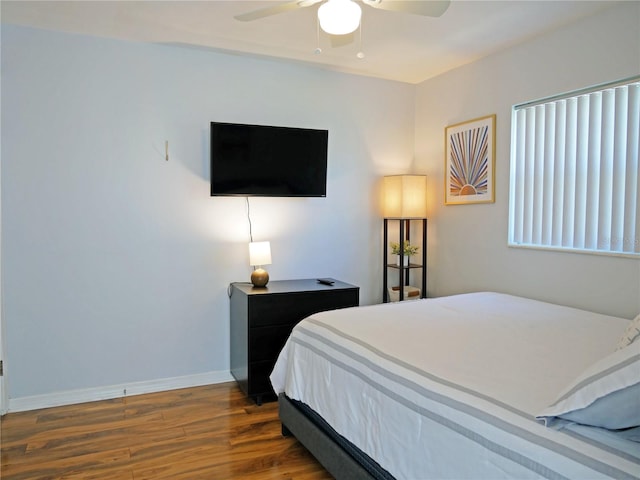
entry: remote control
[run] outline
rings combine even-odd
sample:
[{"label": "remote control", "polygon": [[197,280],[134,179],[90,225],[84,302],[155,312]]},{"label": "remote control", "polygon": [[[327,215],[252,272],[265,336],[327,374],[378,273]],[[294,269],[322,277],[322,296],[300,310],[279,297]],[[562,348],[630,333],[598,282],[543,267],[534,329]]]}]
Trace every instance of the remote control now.
[{"label": "remote control", "polygon": [[335,281],[329,278],[321,278],[317,279],[318,282],[325,285],[332,286],[335,282]]}]

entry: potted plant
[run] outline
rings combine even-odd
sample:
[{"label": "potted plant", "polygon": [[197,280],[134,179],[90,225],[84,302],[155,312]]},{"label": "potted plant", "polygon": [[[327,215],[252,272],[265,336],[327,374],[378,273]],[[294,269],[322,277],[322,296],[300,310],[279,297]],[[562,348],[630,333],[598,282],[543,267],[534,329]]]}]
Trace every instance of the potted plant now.
[{"label": "potted plant", "polygon": [[[418,246],[412,245],[406,239],[402,245],[402,252],[404,256],[404,266],[409,266],[409,257],[416,254],[420,248]],[[400,258],[401,248],[399,242],[391,242],[390,245],[392,254],[398,255],[397,261],[398,267],[400,264]]]}]

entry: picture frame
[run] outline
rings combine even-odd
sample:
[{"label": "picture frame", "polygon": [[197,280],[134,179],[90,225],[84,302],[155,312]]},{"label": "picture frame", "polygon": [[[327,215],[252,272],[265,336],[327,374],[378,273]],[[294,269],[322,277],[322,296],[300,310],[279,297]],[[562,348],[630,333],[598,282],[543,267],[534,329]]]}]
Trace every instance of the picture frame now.
[{"label": "picture frame", "polygon": [[495,202],[495,135],[496,113],[445,127],[445,205],[454,205]]}]

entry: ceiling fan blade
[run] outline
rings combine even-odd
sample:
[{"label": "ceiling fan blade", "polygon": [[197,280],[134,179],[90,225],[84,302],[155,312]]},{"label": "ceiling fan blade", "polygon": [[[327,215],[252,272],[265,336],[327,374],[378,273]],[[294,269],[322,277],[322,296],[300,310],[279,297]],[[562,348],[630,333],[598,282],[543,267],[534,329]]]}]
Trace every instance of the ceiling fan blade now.
[{"label": "ceiling fan blade", "polygon": [[329,35],[331,46],[333,48],[337,48],[349,45],[355,42],[356,36],[355,32],[350,33],[342,35]]},{"label": "ceiling fan blade", "polygon": [[450,4],[450,0],[361,0],[366,4],[372,7],[384,10],[401,12],[432,17],[439,17],[447,10]]},{"label": "ceiling fan blade", "polygon": [[253,11],[246,13],[234,16],[235,19],[241,21],[252,21],[274,15],[283,13],[312,5],[322,0],[293,0]]}]

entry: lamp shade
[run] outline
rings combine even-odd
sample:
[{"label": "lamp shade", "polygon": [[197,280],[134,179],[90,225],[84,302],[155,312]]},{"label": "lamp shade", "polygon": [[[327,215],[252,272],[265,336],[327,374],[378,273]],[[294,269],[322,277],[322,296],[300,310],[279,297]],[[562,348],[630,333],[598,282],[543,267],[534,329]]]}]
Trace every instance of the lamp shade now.
[{"label": "lamp shade", "polygon": [[329,34],[336,35],[342,35],[351,33],[357,29],[360,23],[361,15],[361,7],[351,0],[329,0],[318,8],[318,19],[322,30]]},{"label": "lamp shade", "polygon": [[250,266],[268,265],[272,263],[271,257],[270,242],[268,241],[261,242],[253,242],[249,243]]},{"label": "lamp shade", "polygon": [[426,218],[426,195],[427,189],[426,176],[422,175],[396,175],[392,176],[385,176],[383,180],[383,218],[401,218],[405,219],[414,218]]}]

